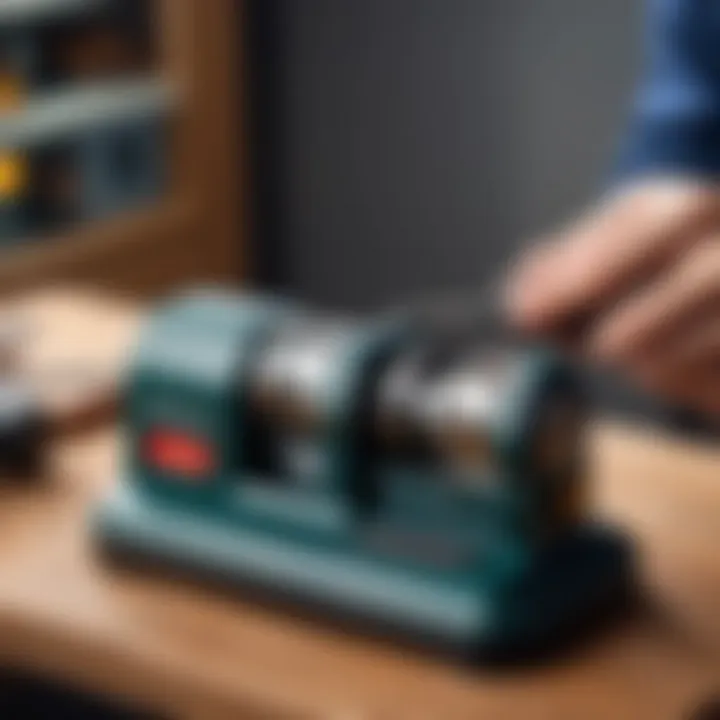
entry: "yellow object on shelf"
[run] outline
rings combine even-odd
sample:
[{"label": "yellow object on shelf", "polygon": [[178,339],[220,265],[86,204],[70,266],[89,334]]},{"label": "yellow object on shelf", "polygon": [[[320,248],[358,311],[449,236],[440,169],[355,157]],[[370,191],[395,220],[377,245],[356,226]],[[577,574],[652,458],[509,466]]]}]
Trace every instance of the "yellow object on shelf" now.
[{"label": "yellow object on shelf", "polygon": [[[29,180],[29,165],[26,157],[22,153],[14,152],[10,153],[0,153],[0,202],[13,200],[21,196],[28,186]],[[0,115],[17,109],[22,105],[25,94],[24,84],[16,75],[6,72],[0,72]]]},{"label": "yellow object on shelf", "polygon": [[17,153],[0,155],[0,199],[5,200],[13,199],[19,197],[28,186],[28,166],[27,159],[23,156]]}]

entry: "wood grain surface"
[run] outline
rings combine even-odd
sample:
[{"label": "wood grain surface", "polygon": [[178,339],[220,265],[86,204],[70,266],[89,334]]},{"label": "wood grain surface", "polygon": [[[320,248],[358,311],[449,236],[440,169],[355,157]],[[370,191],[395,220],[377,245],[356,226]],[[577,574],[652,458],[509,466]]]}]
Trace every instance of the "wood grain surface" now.
[{"label": "wood grain surface", "polygon": [[111,570],[99,563],[87,538],[86,521],[90,508],[113,484],[118,437],[112,430],[57,444],[52,475],[44,486],[27,490],[6,488],[0,492],[0,661],[34,669],[108,693],[120,694],[180,718],[426,718],[680,720],[720,685],[720,522],[720,452],[626,429],[602,427],[595,434],[594,506],[624,525],[636,536],[649,598],[639,611],[619,622],[600,637],[557,662],[533,669],[496,672],[463,669],[377,641],[343,634],[328,626],[301,620],[211,590],[135,572]]}]

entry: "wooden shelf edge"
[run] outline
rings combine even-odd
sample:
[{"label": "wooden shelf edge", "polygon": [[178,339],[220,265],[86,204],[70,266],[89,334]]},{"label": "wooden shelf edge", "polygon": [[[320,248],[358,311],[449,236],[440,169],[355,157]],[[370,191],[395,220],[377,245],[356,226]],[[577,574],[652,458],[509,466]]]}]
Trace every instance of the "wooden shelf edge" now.
[{"label": "wooden shelf edge", "polygon": [[21,247],[5,248],[0,255],[0,296],[29,287],[81,278],[92,281],[110,275],[118,262],[128,263],[127,257],[133,256],[139,265],[144,257],[143,250],[147,249],[148,255],[157,253],[169,243],[176,242],[179,250],[197,223],[197,210],[187,201],[170,200],[128,214],[118,219],[88,224],[67,235],[33,241]]}]

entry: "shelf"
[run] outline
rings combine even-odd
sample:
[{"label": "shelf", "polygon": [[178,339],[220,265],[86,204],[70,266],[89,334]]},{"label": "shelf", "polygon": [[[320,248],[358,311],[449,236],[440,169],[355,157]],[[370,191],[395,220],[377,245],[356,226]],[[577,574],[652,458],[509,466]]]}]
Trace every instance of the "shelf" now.
[{"label": "shelf", "polygon": [[107,82],[57,90],[40,95],[30,100],[23,109],[8,114],[0,118],[0,149],[18,149],[39,146],[79,136],[94,130],[125,124],[132,121],[161,116],[169,112],[176,102],[176,92],[169,84],[155,77],[140,79]]},{"label": "shelf", "polygon": [[[136,286],[141,290],[155,279],[145,280],[148,273],[166,273],[169,277],[178,272],[179,262],[188,267],[203,266],[193,243],[188,242],[196,233],[197,209],[186,201],[170,199],[107,220],[91,222],[69,230],[65,235],[53,236],[9,247],[0,248],[0,296],[5,296],[23,288],[39,286],[64,280],[73,281],[77,280],[111,284],[117,278],[118,283],[130,287]],[[191,249],[193,257],[186,257]]]},{"label": "shelf", "polygon": [[49,21],[71,15],[78,15],[93,11],[103,4],[106,0],[0,0],[0,29],[5,26],[12,26]]}]

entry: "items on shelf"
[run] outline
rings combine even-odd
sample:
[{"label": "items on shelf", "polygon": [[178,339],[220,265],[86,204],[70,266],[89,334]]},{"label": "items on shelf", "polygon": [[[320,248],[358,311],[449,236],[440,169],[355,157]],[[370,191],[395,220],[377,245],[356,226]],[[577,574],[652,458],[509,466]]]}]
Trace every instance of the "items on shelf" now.
[{"label": "items on shelf", "polygon": [[[0,118],[21,111],[32,86],[35,62],[35,48],[32,38],[24,32],[16,32],[11,34],[0,35]],[[0,150],[0,240],[22,232],[27,218],[27,206],[30,184],[30,162],[27,152],[17,149],[4,151]]]},{"label": "items on shelf", "polygon": [[159,197],[164,185],[166,115],[168,95],[151,75],[154,64],[148,26],[136,2],[102,2],[95,0],[53,3],[48,0],[0,10],[0,245],[41,236],[82,221],[109,217]]}]

